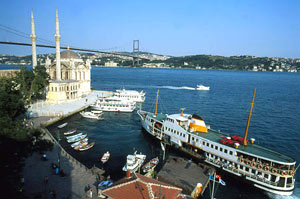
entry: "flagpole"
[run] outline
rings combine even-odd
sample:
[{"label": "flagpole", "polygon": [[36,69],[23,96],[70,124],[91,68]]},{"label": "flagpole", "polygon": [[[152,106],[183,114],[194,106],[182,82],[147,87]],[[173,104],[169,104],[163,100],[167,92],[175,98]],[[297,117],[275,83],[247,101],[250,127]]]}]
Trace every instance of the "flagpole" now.
[{"label": "flagpole", "polygon": [[213,175],[213,183],[211,195],[211,199],[214,199],[214,192],[215,178],[215,172]]}]

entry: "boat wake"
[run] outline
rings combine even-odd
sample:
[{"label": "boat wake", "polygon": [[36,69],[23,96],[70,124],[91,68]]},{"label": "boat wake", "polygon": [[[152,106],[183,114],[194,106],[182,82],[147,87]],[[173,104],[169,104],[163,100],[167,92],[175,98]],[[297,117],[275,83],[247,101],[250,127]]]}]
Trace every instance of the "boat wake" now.
[{"label": "boat wake", "polygon": [[165,89],[180,90],[196,90],[196,88],[184,86],[180,87],[170,86],[160,86],[158,87],[164,89],[165,87]]},{"label": "boat wake", "polygon": [[273,199],[300,199],[300,190],[297,186],[294,190],[293,194],[290,196],[284,196],[276,195],[269,193],[267,193],[268,196]]}]

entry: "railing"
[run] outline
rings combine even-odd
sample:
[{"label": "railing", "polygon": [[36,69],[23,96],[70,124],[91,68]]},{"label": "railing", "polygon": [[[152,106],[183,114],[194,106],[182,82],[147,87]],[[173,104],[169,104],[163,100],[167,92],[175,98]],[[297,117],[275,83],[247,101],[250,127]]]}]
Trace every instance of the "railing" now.
[{"label": "railing", "polygon": [[277,186],[278,186],[278,183],[267,180],[266,179],[255,174],[245,172],[235,168],[231,165],[231,166],[224,164],[219,160],[212,159],[210,158],[205,159],[207,160],[214,163],[215,164],[220,165],[222,167],[232,171],[236,173],[244,175],[256,180],[261,181],[259,182],[263,182],[270,185]]}]

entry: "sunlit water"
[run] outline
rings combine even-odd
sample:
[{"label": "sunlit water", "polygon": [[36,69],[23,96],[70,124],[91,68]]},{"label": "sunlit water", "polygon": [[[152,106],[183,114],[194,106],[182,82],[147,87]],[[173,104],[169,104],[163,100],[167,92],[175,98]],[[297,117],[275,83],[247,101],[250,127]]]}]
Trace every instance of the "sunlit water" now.
[{"label": "sunlit water", "polygon": [[[250,108],[254,88],[257,88],[256,97],[248,135],[255,138],[257,143],[292,157],[300,163],[299,148],[300,140],[299,136],[300,122],[300,74],[290,73],[219,71],[186,70],[182,69],[149,69],[127,68],[94,68],[92,70],[92,87],[96,90],[106,90],[111,91],[122,88],[138,90],[144,90],[147,94],[143,110],[154,111],[154,104],[157,90],[160,88],[159,111],[166,113],[179,113],[181,108],[185,108],[185,113],[197,113],[203,117],[206,123],[214,129],[220,130],[226,133],[243,135]],[[104,152],[110,151],[112,158],[104,165],[104,169],[111,175],[113,179],[118,179],[126,174],[121,170],[126,161],[126,156],[136,150],[147,155],[147,160],[157,156],[162,157],[160,145],[149,136],[142,132],[138,114],[134,113],[104,113],[105,120],[99,121],[82,118],[78,113],[60,122],[68,121],[69,125],[62,131],[72,128],[76,128],[88,134],[90,141],[96,141],[95,147],[85,152],[73,151],[65,141],[65,136],[61,135],[61,144],[73,155],[83,163],[90,167],[94,165],[101,167],[100,158]],[[252,187],[235,180],[228,175],[222,175],[228,186],[218,186],[216,198],[300,198],[300,176],[296,175],[296,188],[293,196],[287,197],[282,197],[269,194],[263,194]],[[201,91],[195,90],[198,84],[211,87],[209,91]],[[56,136],[57,130],[56,123],[48,129]],[[174,152],[168,150],[169,154]]]}]

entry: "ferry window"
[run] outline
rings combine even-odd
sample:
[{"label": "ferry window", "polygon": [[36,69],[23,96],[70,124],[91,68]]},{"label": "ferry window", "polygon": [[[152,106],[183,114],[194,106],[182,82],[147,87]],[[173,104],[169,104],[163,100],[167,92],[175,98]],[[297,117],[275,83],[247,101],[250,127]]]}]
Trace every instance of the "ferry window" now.
[{"label": "ferry window", "polygon": [[287,184],[291,184],[292,182],[292,178],[290,177],[288,178],[287,179]]},{"label": "ferry window", "polygon": [[285,178],[282,177],[281,176],[279,181],[278,184],[280,187],[284,187]]},{"label": "ferry window", "polygon": [[233,152],[231,151],[228,153],[231,155],[233,155]]},{"label": "ferry window", "polygon": [[239,165],[239,167],[242,171],[243,170],[243,166],[241,165]]},{"label": "ferry window", "polygon": [[211,148],[214,148],[214,146],[215,145],[211,144]]},{"label": "ferry window", "polygon": [[215,146],[215,149],[218,150],[218,146]]},{"label": "ferry window", "polygon": [[256,173],[256,170],[254,169],[253,168],[251,172],[254,174]]},{"label": "ferry window", "polygon": [[196,139],[196,142],[198,142],[198,139]]},{"label": "ferry window", "polygon": [[193,142],[194,141],[194,137],[192,137]]},{"label": "ferry window", "polygon": [[209,143],[206,143],[206,146],[209,147]]},{"label": "ferry window", "polygon": [[203,145],[205,145],[205,142],[203,142]]},{"label": "ferry window", "polygon": [[220,149],[221,153],[223,150],[223,148],[221,146]]},{"label": "ferry window", "polygon": [[247,166],[245,169],[246,172],[249,172],[249,168]]},{"label": "ferry window", "polygon": [[276,176],[275,175],[271,175],[271,181],[274,182],[275,182],[276,178]]},{"label": "ferry window", "polygon": [[268,174],[264,174],[264,178],[268,179],[269,175]]},{"label": "ferry window", "polygon": [[226,153],[229,151],[226,149],[223,151]]}]

